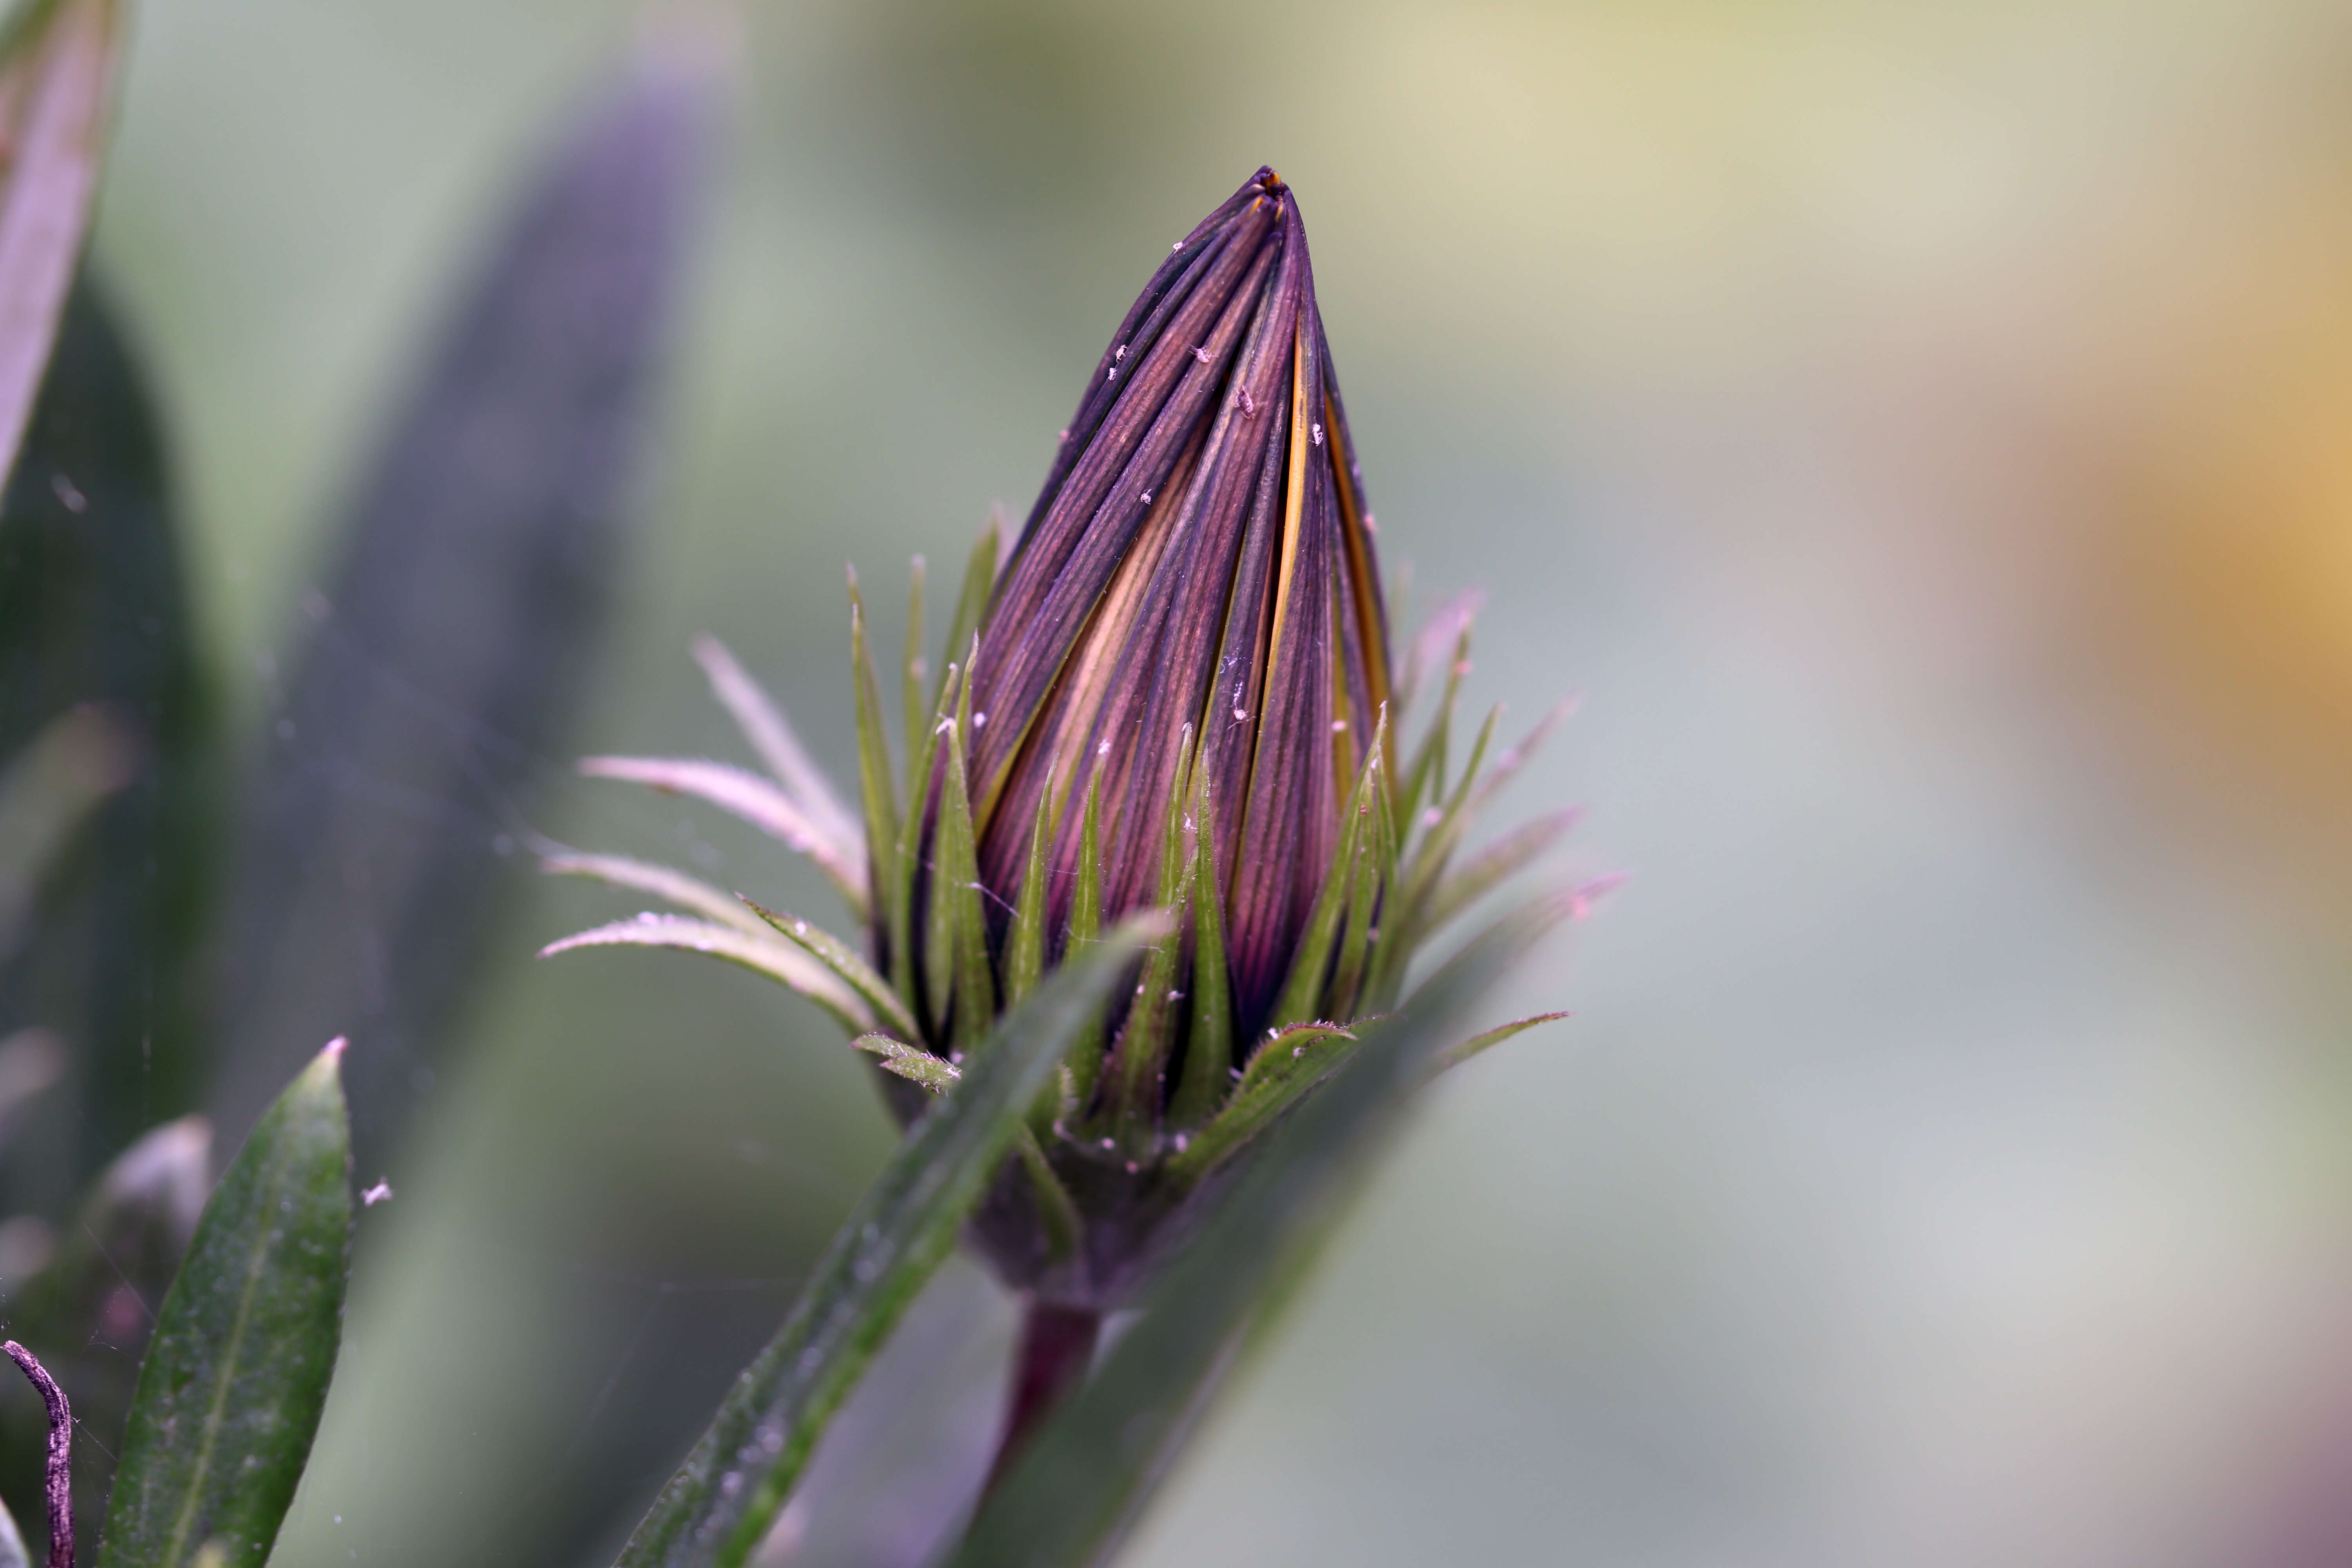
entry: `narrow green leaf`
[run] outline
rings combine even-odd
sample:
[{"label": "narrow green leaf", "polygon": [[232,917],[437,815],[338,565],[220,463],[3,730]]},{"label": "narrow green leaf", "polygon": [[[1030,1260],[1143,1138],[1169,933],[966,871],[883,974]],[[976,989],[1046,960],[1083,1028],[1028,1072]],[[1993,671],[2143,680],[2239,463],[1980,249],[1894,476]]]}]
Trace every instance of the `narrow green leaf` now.
[{"label": "narrow green leaf", "polygon": [[542,857],[541,870],[547,874],[580,877],[655,895],[675,905],[760,937],[768,935],[766,925],[732,895],[674,868],[624,857],[565,852]]},{"label": "narrow green leaf", "polygon": [[866,1003],[842,980],[804,949],[767,932],[755,933],[718,922],[646,913],[628,921],[613,922],[550,943],[537,955],[545,958],[581,949],[604,946],[642,946],[695,952],[730,962],[774,980],[819,1005],[854,1035],[872,1030],[877,1023]]},{"label": "narrow green leaf", "polygon": [[[993,509],[969,557],[945,646],[948,655],[961,656],[979,633],[1003,544],[1003,521],[999,511]],[[944,682],[941,694],[944,706]]]},{"label": "narrow green leaf", "polygon": [[1223,931],[1223,887],[1214,860],[1214,807],[1203,769],[1197,779],[1195,851],[1192,907],[1193,924],[1192,1010],[1184,1063],[1171,1110],[1171,1124],[1181,1137],[1209,1121],[1229,1088],[1234,1049],[1230,973]]},{"label": "narrow green leaf", "polygon": [[1384,710],[1373,737],[1366,770],[1373,787],[1364,805],[1357,835],[1356,867],[1332,978],[1319,1012],[1334,1017],[1358,1016],[1371,939],[1372,921],[1387,886],[1386,875],[1394,858],[1385,764],[1386,717]]},{"label": "narrow green leaf", "polygon": [[1150,1291],[1137,1324],[1110,1352],[1101,1368],[1056,1412],[943,1560],[949,1568],[1080,1568],[1109,1560],[1252,1331],[1265,1324],[1370,1158],[1381,1148],[1463,1008],[1559,917],[1549,905],[1520,914],[1477,942],[1420,992],[1405,1013],[1368,1034],[1353,1062],[1272,1138],[1195,1242]]},{"label": "narrow green leaf", "polygon": [[1347,807],[1340,840],[1301,938],[1300,944],[1272,1015],[1275,1027],[1316,1019],[1324,1010],[1326,980],[1350,889],[1356,878],[1360,847],[1377,795],[1378,757],[1376,752],[1361,770]]},{"label": "narrow green leaf", "polygon": [[0,477],[13,468],[58,332],[58,321],[81,255],[101,157],[122,27],[116,0],[29,0],[14,17],[0,55],[0,142],[8,153],[0,173]]},{"label": "narrow green leaf", "polygon": [[324,1049],[263,1116],[206,1206],[185,1262],[164,1300],[142,1372],[110,1500],[100,1568],[180,1568],[202,1549],[217,1549],[222,1568],[261,1568],[308,1458],[339,1344],[351,1223],[349,1136],[340,1072],[342,1040]]},{"label": "narrow green leaf", "polygon": [[1040,795],[1007,947],[1005,983],[1005,1005],[1016,1005],[1034,987],[1043,970],[1049,889],[1048,877],[1055,821],[1055,783],[1049,773]]},{"label": "narrow green leaf", "polygon": [[1053,1170],[1033,1128],[1024,1124],[1019,1131],[1015,1149],[1030,1184],[1049,1257],[1059,1263],[1076,1256],[1083,1237],[1084,1221],[1076,1203]]},{"label": "narrow green leaf", "polygon": [[911,1039],[919,1036],[912,1015],[887,981],[847,944],[803,919],[771,910],[745,897],[741,902],[784,939],[806,950],[862,999],[884,1026]]},{"label": "narrow green leaf", "polygon": [[620,1568],[738,1568],[751,1560],[800,1476],[818,1438],[920,1288],[944,1258],[1013,1143],[1022,1117],[1085,1019],[1097,1015],[1132,952],[1157,931],[1149,917],[1130,922],[1058,967],[1021,1008],[1001,1020],[988,1043],[968,1056],[961,1079],[908,1133],[892,1160],[837,1234],[778,1334],[732,1386],[710,1428],[665,1489],[619,1558]]},{"label": "narrow green leaf", "polygon": [[1176,988],[1184,949],[1183,911],[1190,890],[1192,863],[1183,853],[1183,832],[1187,820],[1192,725],[1184,725],[1179,743],[1179,761],[1163,809],[1162,856],[1155,890],[1155,903],[1178,914],[1177,923],[1148,953],[1135,994],[1111,1058],[1112,1087],[1108,1131],[1129,1156],[1140,1160],[1154,1150],[1159,1134],[1166,1065],[1173,1046],[1175,1005],[1181,998]]},{"label": "narrow green leaf", "polygon": [[907,769],[906,795],[909,817],[919,818],[929,784],[927,736],[937,702],[926,700],[928,665],[924,652],[925,559],[918,553],[910,561],[908,609],[902,667],[902,722],[905,731]]},{"label": "narrow green leaf", "polygon": [[882,1058],[880,1064],[885,1069],[938,1093],[944,1093],[949,1087],[961,1079],[961,1074],[958,1067],[919,1047],[878,1032],[861,1035],[850,1043],[856,1048],[873,1053]]},{"label": "narrow green leaf", "polygon": [[1423,837],[1403,874],[1390,914],[1384,921],[1389,942],[1386,962],[1401,966],[1432,931],[1426,915],[1437,885],[1467,828],[1482,763],[1501,717],[1500,706],[1490,710],[1478,733],[1457,784]]},{"label": "narrow green leaf", "polygon": [[1433,1068],[1438,1071],[1447,1070],[1531,1027],[1570,1016],[1570,1012],[1559,1011],[1539,1014],[1508,1023],[1482,1033],[1446,1049],[1438,1056]]},{"label": "narrow green leaf", "polygon": [[1433,934],[1508,878],[1538,862],[1580,820],[1581,808],[1571,806],[1545,814],[1497,837],[1439,881],[1423,918],[1425,930]]},{"label": "narrow green leaf", "polygon": [[1439,707],[1403,775],[1395,807],[1395,828],[1402,841],[1415,825],[1423,800],[1443,794],[1451,729],[1456,710],[1460,681],[1469,668],[1471,624],[1466,616],[1460,622]]},{"label": "narrow green leaf", "polygon": [[972,733],[971,664],[959,692],[956,723],[947,735],[948,759],[941,825],[944,847],[938,869],[951,897],[955,977],[955,1038],[958,1047],[968,1051],[983,1037],[997,1010],[966,763],[966,740]]},{"label": "narrow green leaf", "polygon": [[[1101,924],[1102,893],[1102,865],[1100,856],[1100,790],[1098,773],[1090,779],[1082,812],[1077,876],[1063,962],[1097,939]],[[1066,1059],[1068,1093],[1074,1114],[1083,1113],[1092,1100],[1103,1067],[1103,1021],[1098,1016],[1087,1022],[1075,1037]]]},{"label": "narrow green leaf", "polygon": [[[944,1035],[955,984],[953,906],[943,865],[948,825],[947,795],[943,787],[935,804],[929,847],[922,986],[929,1018],[936,1030]],[[940,697],[945,713],[932,728],[931,748],[944,752],[943,740],[955,727],[954,708],[961,682],[961,667],[950,661],[944,673]],[[943,764],[936,762],[926,772],[942,771]]]},{"label": "narrow green leaf", "polygon": [[899,822],[888,747],[885,735],[878,682],[866,637],[865,610],[854,567],[848,572],[861,796],[865,818],[864,838],[867,847],[874,922],[883,934],[891,965],[897,970],[909,940],[909,880],[900,849]]},{"label": "narrow green leaf", "polygon": [[1231,1157],[1344,1063],[1360,1037],[1349,1027],[1330,1023],[1295,1024],[1277,1031],[1259,1046],[1224,1109],[1205,1127],[1189,1136],[1166,1168],[1171,1178],[1183,1184],[1196,1181]]}]

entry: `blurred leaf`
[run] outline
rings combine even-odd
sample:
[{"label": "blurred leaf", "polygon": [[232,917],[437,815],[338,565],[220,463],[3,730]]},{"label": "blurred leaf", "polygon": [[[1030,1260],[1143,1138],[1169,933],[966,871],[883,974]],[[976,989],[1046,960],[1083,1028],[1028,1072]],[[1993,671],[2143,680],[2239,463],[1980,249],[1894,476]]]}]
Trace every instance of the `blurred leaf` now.
[{"label": "blurred leaf", "polygon": [[1500,923],[1429,982],[1397,1017],[1369,1026],[1349,1066],[1273,1134],[1219,1205],[1203,1232],[1146,1297],[1143,1315],[1090,1380],[1052,1417],[999,1488],[985,1500],[962,1543],[943,1559],[954,1568],[1072,1568],[1105,1562],[1122,1541],[1251,1331],[1264,1323],[1370,1158],[1386,1142],[1411,1096],[1453,1036],[1454,1020],[1500,973],[1570,910],[1553,900]]},{"label": "blurred leaf", "polygon": [[0,1568],[30,1568],[30,1559],[16,1522],[4,1503],[0,1503]]},{"label": "blurred leaf", "polygon": [[0,1041],[0,1145],[4,1145],[18,1111],[57,1082],[66,1069],[64,1045],[54,1031],[36,1026],[16,1031]]},{"label": "blurred leaf", "polygon": [[26,939],[13,955],[0,955],[0,1035],[34,1025],[53,1030],[66,1047],[68,1072],[47,1110],[12,1138],[0,1185],[0,1212],[64,1217],[95,1172],[156,1121],[194,1109],[208,1061],[211,1022],[205,963],[217,824],[210,709],[151,408],[99,294],[86,280],[69,300],[37,406],[0,510],[0,758],[22,758],[37,735],[80,754],[50,773],[82,781],[47,786],[86,798],[106,782],[121,778],[39,880]]},{"label": "blurred leaf", "polygon": [[1127,923],[1063,966],[969,1055],[961,1080],[909,1131],[892,1160],[838,1232],[782,1327],[731,1388],[710,1428],[655,1503],[620,1558],[621,1568],[732,1568],[750,1561],[790,1494],[825,1425],[849,1394],[913,1298],[952,1247],[957,1235],[1004,1161],[1026,1109],[1082,1025],[1098,1010],[1154,926],[1150,915]]},{"label": "blurred leaf", "polygon": [[19,12],[0,46],[0,475],[7,472],[17,455],[58,331],[59,318],[82,250],[107,124],[121,22],[116,0],[37,0]]},{"label": "blurred leaf", "polygon": [[42,879],[76,829],[101,800],[129,781],[137,762],[133,739],[100,708],[75,707],[48,722],[18,754],[0,760],[0,959],[12,953]]},{"label": "blurred leaf", "polygon": [[[71,1224],[60,1228],[45,1266],[10,1293],[5,1306],[12,1332],[54,1348],[44,1361],[71,1400],[78,1428],[89,1440],[76,1449],[84,1467],[111,1469],[155,1312],[189,1246],[211,1188],[209,1123],[192,1115],[152,1130],[115,1160],[95,1183]],[[36,1496],[46,1454],[47,1420],[38,1400],[26,1398],[5,1404],[5,1468],[0,1479],[15,1496]],[[94,1541],[106,1498],[103,1485],[77,1489],[78,1522],[85,1543]],[[11,1227],[39,1223],[21,1216]]]},{"label": "blurred leaf", "polygon": [[350,1144],[339,1068],[342,1041],[323,1049],[261,1119],[205,1208],[187,1258],[163,1302],[133,1402],[102,1536],[100,1568],[181,1568],[193,1554],[217,1542],[222,1567],[264,1564],[310,1451],[338,1350],[351,1226]]},{"label": "blurred leaf", "polygon": [[506,889],[500,858],[532,843],[535,805],[606,626],[624,555],[624,521],[639,497],[656,388],[717,95],[709,54],[656,44],[589,103],[520,191],[353,500],[322,585],[301,595],[306,623],[261,744],[235,859],[225,968],[228,1057],[213,1101],[224,1129],[244,1127],[320,1037],[349,1031],[366,1047],[352,1061],[354,1138],[373,1170],[430,1079],[436,1048]]}]

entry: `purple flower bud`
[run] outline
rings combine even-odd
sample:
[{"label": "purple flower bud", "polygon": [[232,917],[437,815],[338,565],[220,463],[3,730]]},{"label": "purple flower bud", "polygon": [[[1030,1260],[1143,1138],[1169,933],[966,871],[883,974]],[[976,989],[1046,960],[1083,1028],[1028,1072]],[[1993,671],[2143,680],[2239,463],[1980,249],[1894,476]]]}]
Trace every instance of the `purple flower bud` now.
[{"label": "purple flower bud", "polygon": [[1042,795],[1059,795],[1050,856],[1049,958],[1059,950],[1076,882],[1083,800],[1100,787],[1103,918],[1155,901],[1171,796],[1186,776],[1207,799],[1231,972],[1232,1039],[1260,1036],[1340,841],[1340,815],[1391,686],[1382,593],[1353,449],[1331,364],[1296,195],[1263,168],[1172,249],[1110,340],[992,597],[972,668],[971,707],[990,718],[969,740],[980,874],[998,920],[1016,903]]}]

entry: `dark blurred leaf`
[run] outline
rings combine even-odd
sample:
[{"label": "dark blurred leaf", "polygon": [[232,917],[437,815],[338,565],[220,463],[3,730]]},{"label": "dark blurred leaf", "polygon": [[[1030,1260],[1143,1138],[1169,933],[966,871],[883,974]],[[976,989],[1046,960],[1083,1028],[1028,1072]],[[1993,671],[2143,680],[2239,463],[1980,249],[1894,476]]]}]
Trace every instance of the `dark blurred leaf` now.
[{"label": "dark blurred leaf", "polygon": [[1555,901],[1507,920],[1430,981],[1395,1019],[1369,1026],[1349,1066],[1271,1136],[1200,1236],[1146,1299],[1143,1317],[1113,1350],[1099,1371],[1054,1416],[982,1507],[961,1546],[944,1558],[954,1568],[1072,1568],[1105,1562],[1120,1543],[1252,1331],[1264,1324],[1367,1163],[1393,1131],[1407,1100],[1454,1037],[1454,1021],[1472,1000],[1569,910]]},{"label": "dark blurred leaf", "polygon": [[10,1141],[0,1214],[33,1210],[60,1219],[95,1171],[155,1122],[194,1108],[205,1068],[208,1007],[198,946],[205,938],[216,798],[209,744],[210,717],[151,410],[100,298],[86,283],[71,299],[17,468],[0,505],[0,759],[24,759],[36,736],[76,740],[86,785],[127,774],[40,879],[24,944],[0,960],[0,1035],[35,1025],[54,1032],[67,1050],[68,1077]]},{"label": "dark blurred leaf", "polygon": [[339,1070],[341,1040],[323,1050],[264,1115],[206,1206],[185,1260],[162,1306],[128,1423],[101,1544],[100,1568],[181,1568],[209,1543],[218,1543],[217,1568],[258,1568],[265,1563],[308,1457],[334,1364],[339,1341],[351,1224],[349,1137]]},{"label": "dark blurred leaf", "polygon": [[49,722],[15,755],[0,760],[0,959],[12,954],[33,907],[42,879],[90,811],[109,795],[129,781],[135,765],[136,747],[125,727],[97,707],[75,707]]},{"label": "dark blurred leaf", "polygon": [[18,451],[58,331],[58,320],[81,253],[105,135],[121,29],[117,0],[35,0],[21,10],[0,45],[0,475],[7,472]]},{"label": "dark blurred leaf", "polygon": [[1155,931],[1147,916],[1124,926],[1063,966],[968,1056],[961,1081],[908,1134],[891,1162],[838,1232],[782,1329],[730,1390],[713,1425],[662,1493],[620,1557],[621,1568],[733,1568],[749,1561],[771,1528],[823,1431],[921,1287],[952,1248],[958,1234],[1003,1162],[1022,1117],[1081,1027],[1095,1016],[1140,946]]},{"label": "dark blurred leaf", "polygon": [[[95,1541],[110,1474],[154,1315],[190,1244],[211,1188],[209,1124],[193,1115],[161,1126],[138,1141],[106,1169],[71,1222],[56,1236],[47,1264],[7,1295],[5,1308],[12,1333],[45,1347],[44,1362],[69,1397],[82,1441],[74,1451],[84,1483],[76,1489],[78,1521],[85,1545]],[[41,1403],[26,1389],[0,1400],[5,1466],[0,1479],[11,1496],[36,1497],[46,1454],[47,1419]],[[16,1226],[37,1226],[39,1222],[19,1217]]]},{"label": "dark blurred leaf", "polygon": [[347,1031],[359,1040],[352,1082],[358,1150],[372,1171],[429,1076],[437,1039],[485,940],[485,914],[507,881],[500,860],[530,838],[533,801],[601,638],[622,558],[622,521],[636,499],[654,394],[715,100],[710,72],[697,58],[648,54],[618,86],[596,98],[522,192],[483,268],[444,331],[344,524],[324,589],[305,591],[303,636],[271,714],[234,863],[226,973],[227,1057],[213,1104],[225,1129],[242,1128],[320,1037]]}]

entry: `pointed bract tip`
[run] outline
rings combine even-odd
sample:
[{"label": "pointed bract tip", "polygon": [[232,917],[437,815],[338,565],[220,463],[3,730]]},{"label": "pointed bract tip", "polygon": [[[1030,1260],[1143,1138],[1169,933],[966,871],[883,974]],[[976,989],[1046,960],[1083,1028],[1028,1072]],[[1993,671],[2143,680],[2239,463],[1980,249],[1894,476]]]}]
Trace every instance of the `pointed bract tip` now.
[{"label": "pointed bract tip", "polygon": [[349,1044],[347,1037],[338,1036],[326,1044],[320,1054],[321,1059],[330,1063],[339,1064]]}]

